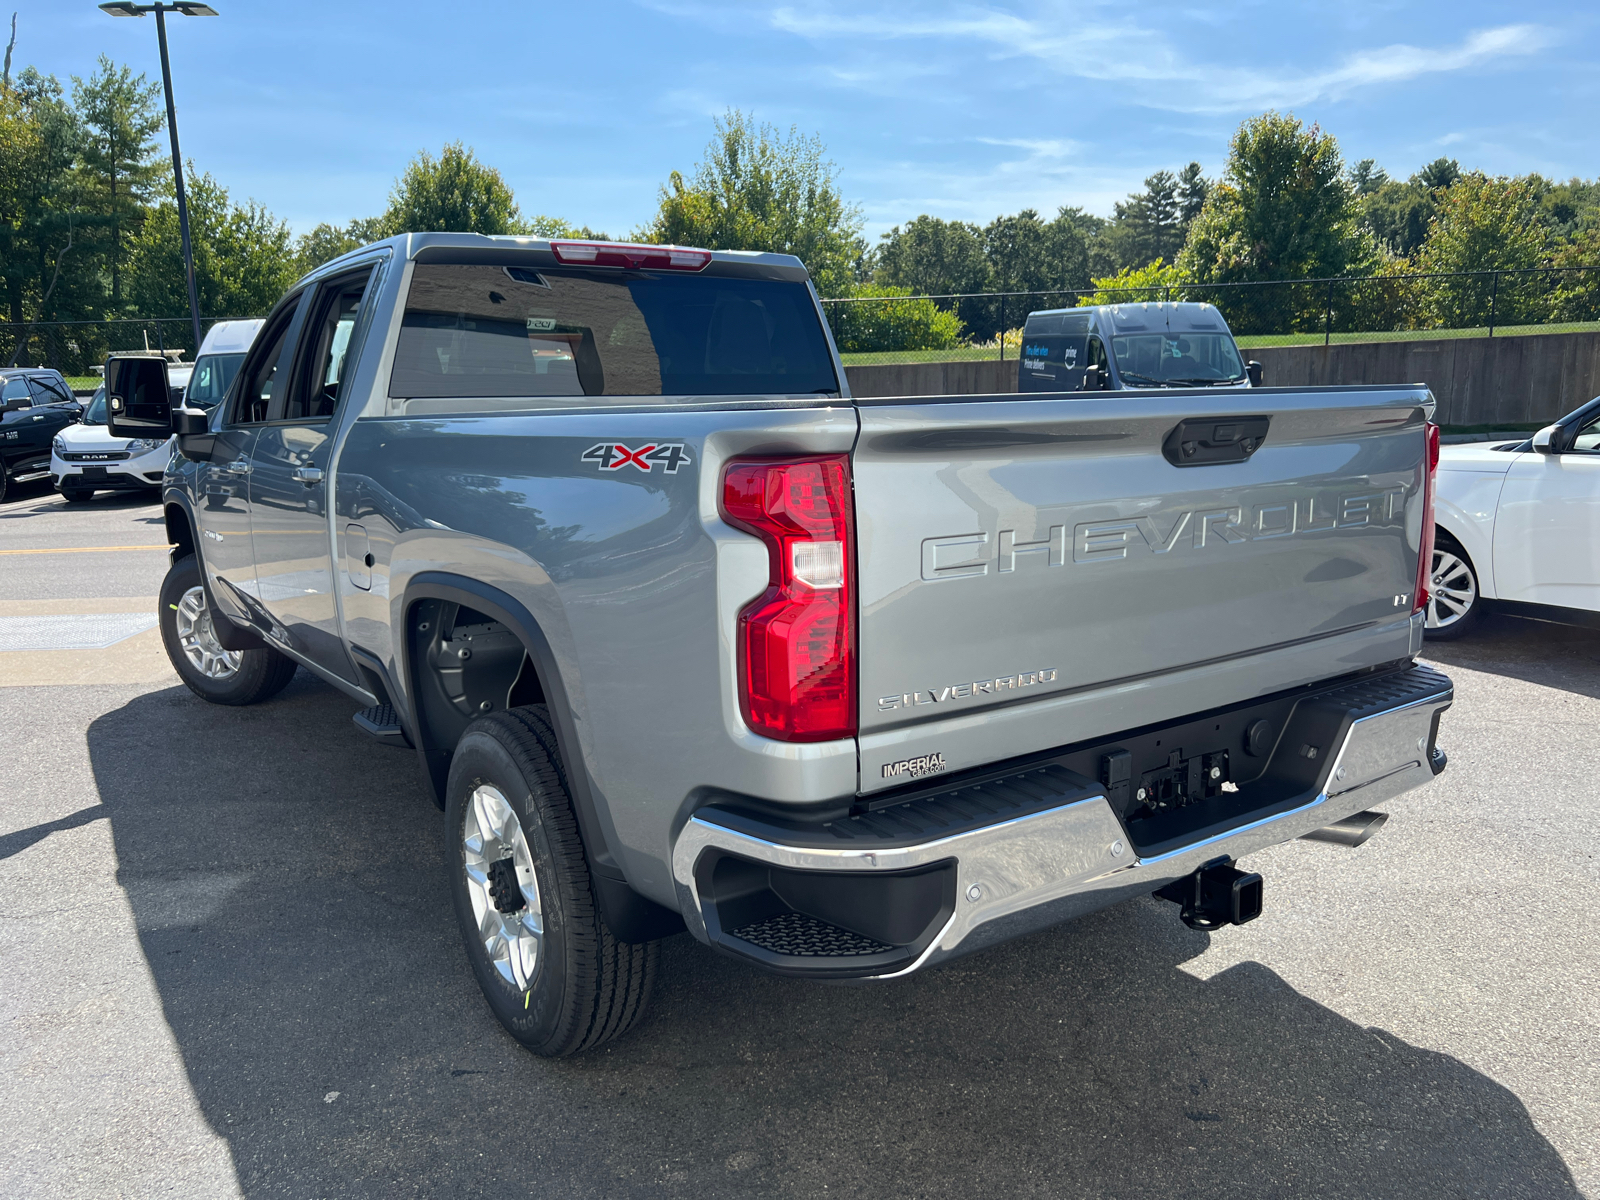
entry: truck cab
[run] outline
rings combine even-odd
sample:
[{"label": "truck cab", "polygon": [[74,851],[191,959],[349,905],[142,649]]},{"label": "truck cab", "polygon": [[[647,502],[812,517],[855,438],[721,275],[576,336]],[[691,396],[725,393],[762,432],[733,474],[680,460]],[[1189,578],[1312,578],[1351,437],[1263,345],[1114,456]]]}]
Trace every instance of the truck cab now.
[{"label": "truck cab", "polygon": [[1210,387],[1231,388],[1262,386],[1260,364],[1245,361],[1221,312],[1209,303],[1166,302],[1091,306],[1030,312],[1024,327],[1018,379],[1018,392],[1046,392]]}]

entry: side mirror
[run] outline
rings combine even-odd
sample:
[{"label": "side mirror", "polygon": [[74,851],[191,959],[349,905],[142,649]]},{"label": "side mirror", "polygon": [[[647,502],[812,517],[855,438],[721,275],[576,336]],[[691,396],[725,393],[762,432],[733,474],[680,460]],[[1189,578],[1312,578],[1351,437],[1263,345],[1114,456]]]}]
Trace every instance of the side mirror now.
[{"label": "side mirror", "polygon": [[1085,369],[1082,384],[1082,390],[1088,391],[1103,390],[1107,387],[1106,372],[1103,367],[1090,366]]},{"label": "side mirror", "polygon": [[1251,360],[1246,363],[1247,374],[1252,387],[1263,387],[1264,375],[1264,370],[1261,363],[1255,360]]},{"label": "side mirror", "polygon": [[174,410],[173,419],[179,453],[192,461],[202,462],[211,460],[215,449],[216,435],[209,430],[211,412],[199,408],[181,407]]},{"label": "side mirror", "polygon": [[29,401],[19,398],[15,398],[0,404],[0,413],[7,413],[15,411],[20,411],[31,406]]},{"label": "side mirror", "polygon": [[164,358],[137,356],[110,356],[106,363],[106,384],[108,428],[113,437],[165,439],[173,433],[172,409],[167,366]]},{"label": "side mirror", "polygon": [[1540,430],[1533,435],[1532,442],[1532,449],[1536,452],[1543,454],[1558,453],[1560,448],[1558,444],[1564,432],[1558,424],[1553,424]]}]

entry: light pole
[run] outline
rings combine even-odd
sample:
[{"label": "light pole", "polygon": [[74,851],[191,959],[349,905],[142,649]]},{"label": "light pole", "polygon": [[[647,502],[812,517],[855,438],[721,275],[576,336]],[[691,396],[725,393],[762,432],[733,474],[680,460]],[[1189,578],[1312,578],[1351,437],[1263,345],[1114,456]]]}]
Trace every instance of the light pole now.
[{"label": "light pole", "polygon": [[137,4],[129,0],[115,0],[98,6],[113,17],[142,17],[148,13],[155,13],[175,180],[176,197],[194,341],[191,354],[197,353],[201,343],[200,314],[179,142],[164,20],[165,13],[173,12],[186,16],[217,16],[217,12],[206,4],[178,0],[168,3]]}]

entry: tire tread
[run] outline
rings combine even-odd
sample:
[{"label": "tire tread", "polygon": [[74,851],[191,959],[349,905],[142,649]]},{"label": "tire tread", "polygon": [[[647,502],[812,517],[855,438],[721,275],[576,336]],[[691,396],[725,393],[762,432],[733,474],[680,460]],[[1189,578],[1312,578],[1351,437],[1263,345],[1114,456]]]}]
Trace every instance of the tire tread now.
[{"label": "tire tread", "polygon": [[574,994],[566,1027],[551,1039],[549,1054],[563,1055],[594,1048],[629,1031],[645,1012],[659,966],[659,943],[630,944],[618,941],[607,928],[595,898],[586,857],[557,740],[545,705],[533,705],[508,710],[479,722],[478,728],[491,722],[499,726],[524,769],[535,775],[533,794],[553,852],[559,860],[558,884],[567,918],[569,988]]}]

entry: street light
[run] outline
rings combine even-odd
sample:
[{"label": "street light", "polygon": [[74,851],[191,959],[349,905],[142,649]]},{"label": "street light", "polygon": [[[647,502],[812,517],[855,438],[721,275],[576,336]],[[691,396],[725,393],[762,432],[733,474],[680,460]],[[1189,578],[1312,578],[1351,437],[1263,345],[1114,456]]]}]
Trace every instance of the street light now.
[{"label": "street light", "polygon": [[200,316],[177,126],[164,20],[165,13],[173,12],[186,16],[218,16],[217,12],[206,4],[180,0],[168,3],[139,4],[129,0],[115,0],[98,6],[112,17],[140,17],[153,12],[156,19],[176,189],[176,197],[194,340],[192,353],[197,353],[201,343]]}]

